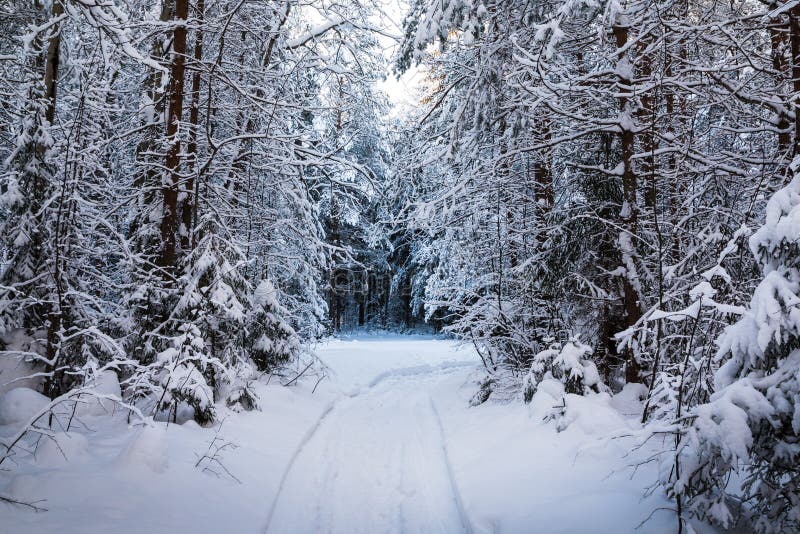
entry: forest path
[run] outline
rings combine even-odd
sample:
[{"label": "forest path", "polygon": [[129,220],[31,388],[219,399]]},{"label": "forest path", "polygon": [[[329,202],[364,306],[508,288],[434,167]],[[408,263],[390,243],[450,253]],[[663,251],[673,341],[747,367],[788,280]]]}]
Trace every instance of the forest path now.
[{"label": "forest path", "polygon": [[343,390],[343,397],[333,404],[301,445],[287,470],[269,516],[266,532],[394,533],[407,532],[470,532],[450,469],[440,421],[429,392],[457,368],[476,365],[473,360],[442,360],[443,356],[453,358],[453,351],[442,351],[443,341],[420,338],[367,339],[357,344],[349,343],[347,352],[339,352],[329,345],[321,355],[334,371],[334,379]]},{"label": "forest path", "polygon": [[[319,384],[311,377],[294,387],[254,384],[262,409],[237,413],[220,406],[225,418],[212,430],[190,423],[131,427],[124,412],[88,418],[63,453],[55,447],[41,450],[37,462],[0,472],[0,493],[27,502],[46,503],[46,514],[0,504],[0,534],[63,533],[67,534],[214,533],[266,532],[276,534],[440,532],[586,534],[598,532],[656,534],[675,532],[675,517],[665,496],[655,493],[641,496],[659,475],[659,465],[651,460],[662,445],[655,439],[631,454],[631,441],[605,439],[639,423],[618,412],[632,413],[639,400],[626,389],[617,396],[571,397],[564,430],[544,418],[561,402],[541,388],[533,402],[488,402],[474,408],[468,407],[482,373],[476,352],[451,341],[415,336],[372,335],[326,341],[317,352],[330,369],[330,379]],[[197,460],[210,452],[220,462],[201,469]],[[695,526],[700,534],[715,532]]]}]

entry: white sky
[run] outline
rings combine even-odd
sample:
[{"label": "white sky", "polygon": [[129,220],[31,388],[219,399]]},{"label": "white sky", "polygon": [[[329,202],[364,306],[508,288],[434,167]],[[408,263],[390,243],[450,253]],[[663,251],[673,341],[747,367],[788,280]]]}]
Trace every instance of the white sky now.
[{"label": "white sky", "polygon": [[[419,93],[420,73],[416,67],[412,67],[398,80],[391,71],[393,63],[390,63],[386,79],[378,83],[377,87],[386,93],[393,107],[390,113],[395,117],[399,116],[410,107],[417,107],[419,103]],[[386,16],[382,22],[390,27],[391,34],[402,36],[402,22],[408,8],[406,0],[377,0],[381,3]],[[378,38],[383,47],[387,59],[391,62],[399,44],[390,38],[382,36]]]},{"label": "white sky", "polygon": [[393,74],[389,75],[386,80],[382,81],[377,84],[378,88],[386,93],[393,107],[391,111],[392,116],[400,116],[404,111],[410,107],[417,107],[419,103],[419,91],[420,71],[415,67],[411,67],[398,81]]}]

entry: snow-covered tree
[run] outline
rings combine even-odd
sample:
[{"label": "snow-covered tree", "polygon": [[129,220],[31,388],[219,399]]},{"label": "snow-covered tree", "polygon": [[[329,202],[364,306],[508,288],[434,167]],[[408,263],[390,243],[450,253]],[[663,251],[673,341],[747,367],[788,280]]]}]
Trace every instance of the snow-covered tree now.
[{"label": "snow-covered tree", "polygon": [[528,375],[525,380],[524,398],[528,403],[532,398],[540,381],[547,379],[556,379],[563,383],[565,393],[582,395],[594,392],[598,393],[605,388],[600,378],[596,365],[590,359],[593,349],[589,346],[581,343],[579,339],[572,339],[564,344],[554,343],[547,349],[535,355]]},{"label": "snow-covered tree", "polygon": [[300,339],[292,327],[284,319],[288,314],[286,310],[277,300],[277,292],[269,280],[264,279],[260,282],[253,292],[252,297],[252,310],[247,320],[249,326],[247,330],[248,339],[249,355],[260,370],[269,371],[294,359],[301,350]]},{"label": "snow-covered tree", "polygon": [[[774,194],[767,204],[765,224],[750,237],[750,247],[764,274],[744,314],[735,324],[727,328],[720,338],[717,357],[722,363],[715,377],[715,391],[708,402],[694,407],[677,451],[675,476],[670,485],[671,492],[687,499],[693,513],[729,527],[741,513],[751,521],[754,529],[760,532],[790,532],[800,528],[800,477],[797,466],[800,456],[800,343],[800,231],[798,225],[800,218],[800,159],[796,158],[791,166],[793,177],[788,185]],[[741,473],[741,493],[729,484],[733,472]]]}]

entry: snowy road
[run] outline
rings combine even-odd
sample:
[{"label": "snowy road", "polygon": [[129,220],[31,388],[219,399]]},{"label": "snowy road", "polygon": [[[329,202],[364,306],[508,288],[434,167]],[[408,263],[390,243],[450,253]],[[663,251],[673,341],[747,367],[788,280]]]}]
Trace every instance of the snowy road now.
[{"label": "snowy road", "polygon": [[[334,373],[327,386],[341,393],[301,442],[284,472],[272,503],[264,531],[270,534],[301,533],[460,533],[520,533],[535,532],[573,534],[601,532],[665,533],[675,531],[669,513],[659,514],[639,526],[654,509],[668,504],[657,497],[641,498],[647,479],[631,480],[622,446],[608,444],[598,447],[592,444],[598,437],[627,423],[610,404],[610,398],[588,401],[569,430],[558,434],[554,425],[542,422],[542,410],[550,409],[556,399],[530,407],[520,402],[488,404],[469,410],[468,399],[474,392],[478,358],[472,350],[450,342],[414,336],[361,337],[331,341],[320,348],[320,355]],[[609,514],[607,509],[625,512]]]},{"label": "snowy road", "polygon": [[[125,416],[86,418],[88,431],[64,442],[68,450],[39,450],[37,462],[0,475],[0,494],[24,501],[45,503],[49,511],[42,514],[0,503],[0,534],[59,532],[70,534],[206,533],[227,532],[285,534],[440,532],[579,534],[601,532],[655,534],[674,532],[674,516],[663,510],[639,526],[656,508],[664,510],[671,504],[660,495],[641,496],[657,475],[654,464],[641,465],[632,479],[629,465],[639,462],[651,452],[643,448],[634,457],[623,441],[597,441],[630,423],[614,406],[636,411],[623,395],[571,399],[568,428],[560,432],[542,417],[557,403],[554,397],[531,402],[490,402],[471,409],[468,401],[475,392],[479,360],[473,351],[449,341],[419,336],[382,335],[329,340],[317,352],[330,369],[330,378],[316,387],[313,378],[292,387],[259,385],[260,411],[225,414],[224,422],[209,430],[191,423],[128,428]],[[198,461],[216,439],[229,444],[219,458],[226,471],[198,469]]]},{"label": "snowy road", "polygon": [[447,370],[387,378],[359,394],[341,401],[330,411],[296,457],[282,486],[266,532],[313,532],[354,533],[430,532],[453,533],[470,531],[449,469],[441,428],[428,391]]},{"label": "snowy road", "polygon": [[447,344],[434,339],[399,337],[392,339],[366,337],[347,341],[333,341],[321,349],[320,355],[331,368],[333,385],[344,393],[322,417],[319,423],[301,444],[287,470],[269,515],[266,531],[272,533],[299,532],[363,533],[422,532],[458,533],[470,531],[450,469],[440,423],[430,393],[453,373],[475,365],[474,355],[469,351],[442,350]]}]

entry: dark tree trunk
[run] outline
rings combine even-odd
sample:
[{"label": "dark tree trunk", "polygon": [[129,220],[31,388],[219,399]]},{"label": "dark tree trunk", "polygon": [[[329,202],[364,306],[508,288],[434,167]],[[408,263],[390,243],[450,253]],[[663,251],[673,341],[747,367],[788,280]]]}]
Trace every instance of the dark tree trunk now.
[{"label": "dark tree trunk", "polygon": [[[549,149],[544,149],[534,164],[534,181],[535,185],[534,198],[535,204],[534,208],[539,225],[543,222],[552,208],[554,201],[554,190],[552,182],[552,174],[551,155]],[[540,123],[540,131],[542,136],[543,144],[548,144],[551,138],[550,122],[548,118],[544,117]],[[536,242],[543,243],[547,238],[547,231],[542,227],[536,234]]]},{"label": "dark tree trunk", "polygon": [[197,0],[196,5],[197,18],[199,27],[196,33],[194,51],[194,69],[190,91],[192,100],[189,112],[189,127],[187,145],[187,153],[189,169],[189,175],[186,180],[185,197],[182,208],[182,224],[184,231],[181,245],[184,252],[192,249],[196,244],[194,233],[194,226],[197,222],[198,205],[199,201],[197,188],[199,184],[194,172],[196,167],[197,157],[197,139],[199,119],[201,76],[201,68],[203,41],[204,0]]},{"label": "dark tree trunk", "polygon": [[[788,50],[788,39],[790,31],[789,23],[785,15],[781,14],[769,20],[769,31],[771,46],[771,59],[776,79],[775,83],[778,96],[782,101],[786,101],[786,81],[791,74],[788,70],[788,64],[786,54]],[[784,157],[788,155],[792,141],[790,113],[788,107],[779,114],[777,127],[781,131],[778,135],[778,150],[780,155]],[[779,7],[774,1],[770,6],[771,10]]]},{"label": "dark tree trunk", "polygon": [[[60,229],[63,222],[62,212],[64,208],[63,185],[58,210],[58,220],[56,226],[53,247],[56,256],[53,260],[53,277],[56,293],[56,302],[49,303],[47,335],[46,357],[54,362],[49,369],[53,374],[48,379],[45,386],[47,394],[52,400],[61,395],[64,372],[59,370],[60,364],[58,356],[60,331],[62,327],[64,291],[60,239]],[[58,76],[60,64],[61,33],[60,26],[56,25],[52,28],[52,33],[47,46],[44,69],[44,79],[46,106],[45,117],[49,125],[54,124],[57,101]],[[63,14],[63,6],[58,2],[53,2],[51,10],[51,17],[56,18]]]},{"label": "dark tree trunk", "polygon": [[[633,165],[635,139],[629,95],[632,89],[632,81],[630,77],[632,67],[618,69],[617,89],[620,114],[628,120],[620,122],[620,141],[622,166],[623,206],[621,216],[621,230],[620,239],[627,239],[627,244],[619,243],[624,263],[626,255],[629,262],[633,262],[637,231],[637,178]],[[632,326],[641,316],[639,296],[631,280],[630,265],[623,265],[625,271],[622,281],[622,295],[625,327]],[[612,27],[618,52],[618,64],[626,63],[629,27],[618,23]],[[640,366],[631,350],[625,349],[626,382],[640,382]]]},{"label": "dark tree trunk", "polygon": [[183,114],[185,75],[185,61],[187,38],[187,26],[189,0],[175,0],[175,11],[174,16],[175,28],[173,34],[172,61],[170,71],[169,103],[166,130],[166,135],[169,146],[166,158],[166,167],[168,175],[162,188],[163,202],[163,210],[161,222],[161,232],[162,246],[159,264],[168,273],[173,273],[177,262],[176,253],[176,238],[178,231],[178,196],[181,179],[181,145],[179,129]]},{"label": "dark tree trunk", "polygon": [[[792,58],[791,65],[792,90],[794,95],[800,94],[800,4],[793,6],[789,12],[791,54]],[[800,103],[795,99],[793,104],[795,129],[793,149],[793,156],[800,156]]]},{"label": "dark tree trunk", "polygon": [[[641,92],[639,98],[640,106],[637,111],[638,124],[647,125],[646,129],[639,134],[642,156],[640,160],[639,174],[645,182],[644,205],[649,208],[655,208],[657,200],[657,185],[655,155],[656,144],[655,131],[655,121],[656,117],[655,106],[655,101],[652,90]],[[647,80],[651,79],[653,71],[651,52],[649,48],[652,44],[652,35],[641,36],[637,47],[639,59],[639,64],[636,75],[640,80]]]},{"label": "dark tree trunk", "polygon": [[[47,101],[46,117],[48,122],[52,124],[55,118],[56,103],[59,68],[60,64],[60,55],[61,35],[60,26],[57,25],[52,28],[53,33],[49,41],[46,54],[45,73],[44,84],[45,82],[45,97]],[[63,15],[63,6],[55,0],[52,5],[51,14],[53,19]]]}]

